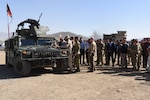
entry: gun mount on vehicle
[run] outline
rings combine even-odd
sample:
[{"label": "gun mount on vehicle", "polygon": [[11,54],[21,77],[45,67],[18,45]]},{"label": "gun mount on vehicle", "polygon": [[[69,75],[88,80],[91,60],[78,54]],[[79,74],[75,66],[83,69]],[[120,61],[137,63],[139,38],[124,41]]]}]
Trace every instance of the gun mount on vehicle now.
[{"label": "gun mount on vehicle", "polygon": [[38,21],[37,21],[33,19],[28,19],[24,21],[20,23],[19,23],[15,34],[12,37],[5,41],[6,60],[7,67],[8,66],[13,66],[14,70],[18,76],[28,76],[33,68],[40,67],[52,67],[54,71],[55,70],[60,71],[66,70],[68,66],[67,63],[68,55],[63,53],[62,50],[55,47],[56,41],[54,37],[47,37],[46,33],[49,29],[45,26],[41,26]]},{"label": "gun mount on vehicle", "polygon": [[[40,26],[39,22],[35,20],[31,19],[28,19],[24,21],[20,23],[19,23],[16,31],[17,35],[18,35],[22,36],[27,37],[31,36],[34,37],[42,35],[46,35],[46,32],[49,30],[48,27],[44,26]],[[29,23],[28,28],[24,28],[27,27],[27,23],[28,25]]]}]

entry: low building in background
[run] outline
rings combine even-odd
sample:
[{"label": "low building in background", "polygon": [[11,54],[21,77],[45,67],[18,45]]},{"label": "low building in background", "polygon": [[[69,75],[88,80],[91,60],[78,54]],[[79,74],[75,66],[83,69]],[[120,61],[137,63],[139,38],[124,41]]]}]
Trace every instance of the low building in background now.
[{"label": "low building in background", "polygon": [[126,38],[127,36],[126,31],[117,31],[117,33],[107,34],[103,34],[103,38],[104,40],[111,39],[114,41],[121,40],[122,38]]}]

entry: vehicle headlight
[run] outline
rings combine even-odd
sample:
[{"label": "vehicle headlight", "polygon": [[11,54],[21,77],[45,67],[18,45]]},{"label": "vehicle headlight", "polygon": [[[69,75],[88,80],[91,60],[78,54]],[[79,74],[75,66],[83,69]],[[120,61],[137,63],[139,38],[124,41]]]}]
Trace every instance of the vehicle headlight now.
[{"label": "vehicle headlight", "polygon": [[67,51],[62,50],[61,53],[63,54],[67,54]]},{"label": "vehicle headlight", "polygon": [[22,51],[22,54],[25,55],[31,55],[31,51]]}]

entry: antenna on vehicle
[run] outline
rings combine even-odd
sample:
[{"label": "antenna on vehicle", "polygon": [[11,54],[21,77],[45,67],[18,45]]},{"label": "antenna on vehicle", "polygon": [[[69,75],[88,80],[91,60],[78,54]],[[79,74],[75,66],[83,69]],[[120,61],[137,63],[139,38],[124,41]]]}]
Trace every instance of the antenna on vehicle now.
[{"label": "antenna on vehicle", "polygon": [[42,12],[39,17],[38,22],[40,21],[42,14]]}]

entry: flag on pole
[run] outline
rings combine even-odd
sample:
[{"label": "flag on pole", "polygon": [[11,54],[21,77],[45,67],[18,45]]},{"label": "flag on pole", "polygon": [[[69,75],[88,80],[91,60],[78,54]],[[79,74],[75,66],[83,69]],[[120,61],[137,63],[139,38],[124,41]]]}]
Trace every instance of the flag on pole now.
[{"label": "flag on pole", "polygon": [[7,11],[7,15],[11,17],[12,17],[12,13],[10,9],[8,3],[7,5],[7,9],[6,7]]}]

